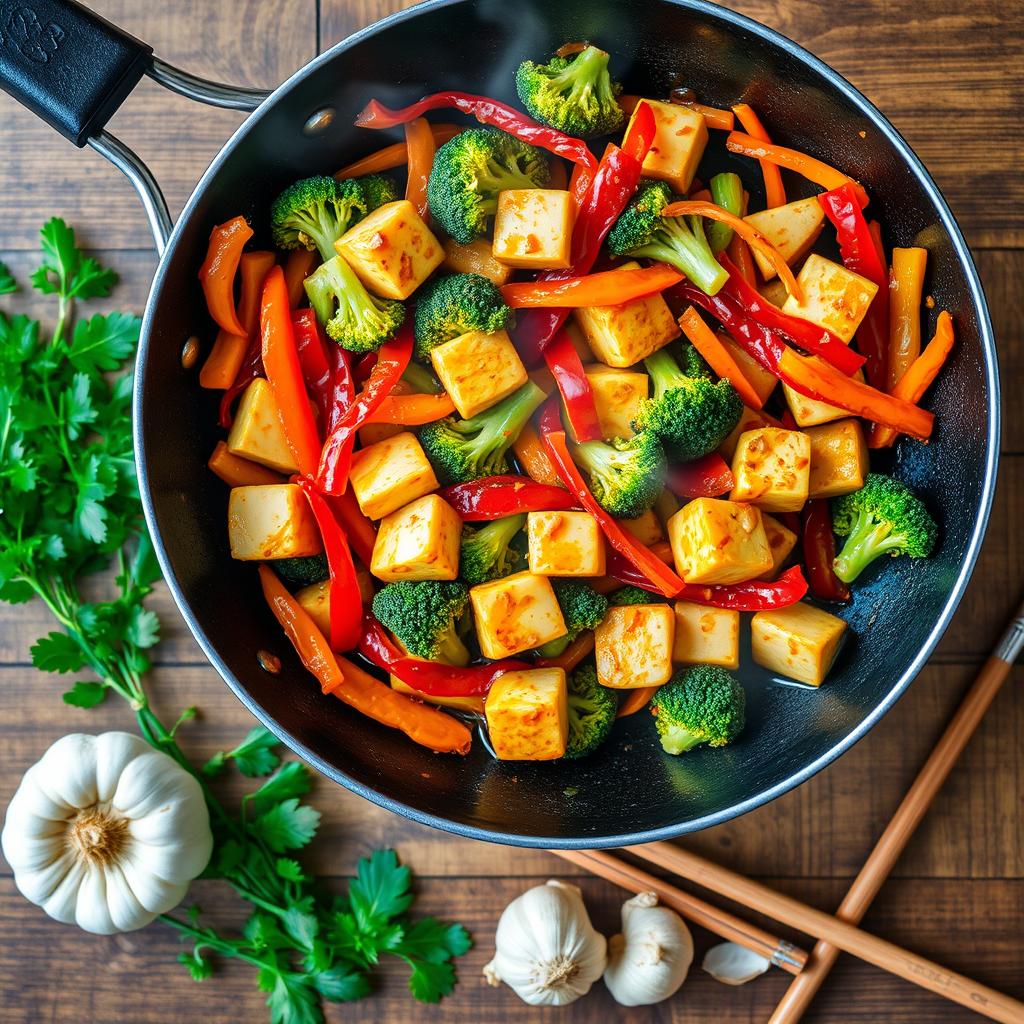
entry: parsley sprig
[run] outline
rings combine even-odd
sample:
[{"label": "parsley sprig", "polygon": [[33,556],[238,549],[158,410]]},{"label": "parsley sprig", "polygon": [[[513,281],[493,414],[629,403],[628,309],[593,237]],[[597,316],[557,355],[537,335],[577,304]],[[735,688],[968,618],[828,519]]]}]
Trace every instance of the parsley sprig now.
[{"label": "parsley sprig", "polygon": [[[188,707],[168,729],[152,709],[143,682],[160,629],[157,617],[144,603],[160,573],[142,518],[131,446],[130,415],[131,374],[124,371],[134,352],[141,322],[136,317],[118,312],[74,320],[75,301],[108,296],[117,276],[78,248],[72,228],[56,217],[41,228],[43,261],[32,277],[33,286],[57,299],[56,324],[48,339],[39,323],[21,315],[0,314],[0,600],[13,604],[39,598],[59,625],[30,648],[33,664],[42,671],[66,674],[85,672],[93,677],[72,683],[62,700],[79,708],[93,708],[112,692],[130,704],[145,740],[168,754],[197,778],[207,800],[216,843],[204,877],[223,880],[254,908],[240,935],[226,934],[204,920],[198,907],[160,918],[192,943],[179,959],[197,982],[211,976],[214,955],[239,959],[254,966],[274,1024],[320,1024],[322,1001],[352,1001],[370,994],[370,973],[384,955],[398,957],[410,967],[409,989],[418,1000],[435,1003],[455,986],[453,959],[467,951],[472,941],[462,925],[407,915],[413,900],[410,872],[389,849],[362,859],[344,897],[326,893],[293,855],[314,840],[320,821],[319,811],[301,802],[312,786],[311,772],[299,762],[282,762],[275,736],[255,726],[233,750],[218,753],[200,768],[193,765],[177,742],[177,732],[197,711]],[[244,776],[263,779],[234,813],[223,805],[211,787],[230,763]],[[86,579],[113,564],[117,567],[111,592],[97,599]],[[0,296],[16,292],[17,284],[6,266],[0,264]]]}]

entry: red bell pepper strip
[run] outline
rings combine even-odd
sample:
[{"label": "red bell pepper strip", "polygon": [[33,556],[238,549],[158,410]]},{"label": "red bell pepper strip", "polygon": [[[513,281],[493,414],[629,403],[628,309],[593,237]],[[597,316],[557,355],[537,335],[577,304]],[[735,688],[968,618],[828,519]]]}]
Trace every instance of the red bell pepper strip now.
[{"label": "red bell pepper strip", "polygon": [[540,307],[565,309],[592,306],[621,305],[659,292],[683,279],[681,272],[665,264],[655,264],[649,267],[627,270],[617,270],[585,275],[558,281],[539,280],[532,282],[518,282],[502,286],[501,291],[506,304],[515,309]]},{"label": "red bell pepper strip", "polygon": [[234,295],[234,282],[244,246],[253,235],[253,231],[244,218],[239,216],[213,228],[206,257],[199,271],[199,278],[210,314],[218,326],[230,334],[243,336],[247,333],[237,314]]},{"label": "red bell pepper strip", "polygon": [[327,343],[314,312],[309,308],[292,312],[292,322],[299,359],[307,390],[316,403],[320,416],[321,429],[327,422],[332,403],[331,385],[332,372],[329,360]]},{"label": "red bell pepper strip", "polygon": [[667,482],[668,489],[678,496],[691,499],[703,497],[715,497],[731,490],[735,482],[730,468],[716,451],[689,463],[670,466]]},{"label": "red bell pepper strip", "polygon": [[353,550],[366,567],[370,565],[377,534],[376,527],[362,512],[351,490],[347,489],[344,494],[326,498],[337,520],[346,534]]},{"label": "red bell pepper strip", "polygon": [[440,490],[440,496],[455,509],[465,522],[487,521],[532,511],[564,511],[578,509],[577,505],[571,494],[563,487],[538,483],[523,476],[503,475],[489,477],[454,485]]},{"label": "red bell pepper strip", "polygon": [[543,351],[545,361],[558,387],[569,422],[578,441],[600,440],[603,435],[592,389],[583,367],[581,359],[568,333],[563,328]]},{"label": "red bell pepper strip", "polygon": [[326,395],[326,407],[323,421],[324,427],[323,433],[327,437],[334,431],[342,415],[351,405],[355,397],[355,387],[348,355],[339,345],[330,345],[327,350],[330,376],[329,388]]},{"label": "red bell pepper strip", "polygon": [[804,563],[806,567],[810,591],[814,597],[827,601],[846,602],[850,600],[849,586],[838,578],[833,570],[833,563],[836,553],[831,514],[828,500],[816,499],[808,502],[804,508],[801,517],[801,539]]},{"label": "red bell pepper strip", "polygon": [[347,486],[352,454],[357,430],[387,397],[409,364],[413,345],[412,327],[406,322],[394,338],[385,343],[377,354],[377,360],[363,390],[341,416],[325,442],[320,458],[317,482],[324,493],[334,495],[343,494]]},{"label": "red bell pepper strip", "polygon": [[355,382],[362,385],[370,376],[377,361],[377,352],[369,352],[358,359],[353,365],[352,372]]},{"label": "red bell pepper strip", "polygon": [[525,142],[592,169],[597,162],[585,142],[539,123],[517,110],[492,98],[456,91],[446,91],[430,95],[411,105],[395,110],[388,108],[376,100],[371,100],[360,113],[354,123],[358,127],[381,129],[407,123],[433,110],[454,108],[477,119],[480,123],[499,128]]},{"label": "red bell pepper strip", "polygon": [[306,477],[315,474],[320,454],[320,442],[314,418],[310,407],[291,322],[286,285],[282,269],[276,265],[268,274],[264,284],[260,317],[263,366],[275,399],[285,439],[300,473]]},{"label": "red bell pepper strip", "polygon": [[320,531],[330,574],[329,595],[330,645],[333,652],[353,651],[359,644],[362,628],[362,600],[348,539],[328,503],[317,491],[309,478],[300,477],[293,480],[303,489]]}]

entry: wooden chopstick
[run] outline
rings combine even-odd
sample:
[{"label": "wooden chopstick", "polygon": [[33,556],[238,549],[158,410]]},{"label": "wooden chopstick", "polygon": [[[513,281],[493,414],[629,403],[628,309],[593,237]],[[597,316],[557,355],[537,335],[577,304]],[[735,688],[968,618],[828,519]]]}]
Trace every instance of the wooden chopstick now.
[{"label": "wooden chopstick", "polygon": [[[1024,608],[1023,604],[1008,625],[1000,641],[978,675],[839,906],[835,917],[854,924],[859,923],[887,878],[948,775],[1008,676],[1024,644]],[[770,1018],[769,1024],[794,1024],[801,1019],[838,957],[840,949],[820,939],[813,948],[810,963],[792,982]]]},{"label": "wooden chopstick", "polygon": [[634,855],[677,874],[787,925],[824,940],[850,954],[1004,1024],[1020,1024],[1024,1019],[1024,1004],[1010,997],[839,919],[678,847],[661,841],[642,846],[628,846],[623,849]]},{"label": "wooden chopstick", "polygon": [[808,959],[807,952],[782,939],[715,906],[606,852],[596,851],[551,850],[550,852],[634,893],[653,891],[661,903],[672,908],[691,921],[724,938],[742,945],[794,975],[799,975]]}]

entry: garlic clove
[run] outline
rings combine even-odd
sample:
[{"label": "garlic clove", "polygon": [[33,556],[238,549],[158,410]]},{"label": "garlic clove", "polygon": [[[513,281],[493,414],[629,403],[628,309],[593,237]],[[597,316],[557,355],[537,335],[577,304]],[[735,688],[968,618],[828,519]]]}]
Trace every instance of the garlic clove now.
[{"label": "garlic clove", "polygon": [[739,944],[732,942],[727,942],[715,946],[708,950],[702,962],[702,969],[722,983],[736,986],[744,984],[766,972],[771,965],[771,961]]}]

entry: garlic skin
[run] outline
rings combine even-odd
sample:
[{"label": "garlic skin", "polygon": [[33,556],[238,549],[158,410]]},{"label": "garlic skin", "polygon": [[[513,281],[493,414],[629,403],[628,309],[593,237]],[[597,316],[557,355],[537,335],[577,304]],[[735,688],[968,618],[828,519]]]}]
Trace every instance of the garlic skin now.
[{"label": "garlic skin", "polygon": [[601,976],[606,964],[606,939],[592,927],[578,887],[553,880],[525,891],[507,906],[499,919],[495,939],[495,956],[482,972],[490,985],[508,984],[524,1002],[533,1005],[566,1005],[584,995]]},{"label": "garlic skin", "polygon": [[732,942],[725,942],[712,947],[706,952],[702,964],[702,969],[718,981],[730,985],[736,986],[744,984],[766,972],[771,965],[771,961],[739,944]]},{"label": "garlic skin", "polygon": [[98,735],[70,734],[57,741],[24,776],[9,805],[0,843],[20,892],[54,919],[99,935],[139,929],[183,900],[190,881],[203,870],[214,847],[207,808],[198,781],[168,756],[136,736],[120,731]]},{"label": "garlic skin", "polygon": [[624,903],[622,910],[622,932],[609,939],[609,959],[603,980],[617,1003],[624,1006],[641,1006],[654,1004],[669,998],[679,989],[685,979],[693,959],[693,944],[691,934],[682,919],[673,910],[658,905],[655,892],[643,892]]}]

